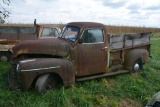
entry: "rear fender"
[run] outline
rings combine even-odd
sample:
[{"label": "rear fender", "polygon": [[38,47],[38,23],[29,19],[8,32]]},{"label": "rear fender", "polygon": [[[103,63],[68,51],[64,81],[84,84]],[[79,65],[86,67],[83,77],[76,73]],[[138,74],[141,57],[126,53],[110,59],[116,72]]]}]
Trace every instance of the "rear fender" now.
[{"label": "rear fender", "polygon": [[137,59],[141,58],[144,64],[148,62],[149,56],[149,54],[147,50],[143,49],[135,49],[128,51],[125,56],[124,63],[124,68],[130,70],[131,70],[133,65]]},{"label": "rear fender", "polygon": [[19,61],[19,64],[17,68],[19,73],[19,82],[21,87],[26,90],[30,88],[33,82],[36,79],[41,75],[46,74],[55,74],[59,76],[61,78],[64,85],[65,86],[69,86],[75,83],[75,77],[73,65],[71,61],[62,59],[48,58],[38,58],[34,59],[30,59]]}]

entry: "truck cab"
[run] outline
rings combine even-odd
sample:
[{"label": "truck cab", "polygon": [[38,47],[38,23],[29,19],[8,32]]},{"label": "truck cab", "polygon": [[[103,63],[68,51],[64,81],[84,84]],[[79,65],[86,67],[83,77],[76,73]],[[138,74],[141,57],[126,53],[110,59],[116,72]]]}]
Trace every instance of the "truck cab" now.
[{"label": "truck cab", "polygon": [[66,26],[65,30],[62,35],[62,38],[69,40],[74,43],[73,47],[74,45],[73,51],[77,51],[75,52],[77,53],[75,58],[75,55],[71,55],[72,58],[71,59],[76,62],[75,65],[76,67],[77,65],[76,71],[77,72],[75,72],[77,76],[83,76],[95,74],[104,72],[107,70],[108,64],[108,53],[110,49],[108,40],[107,33],[105,26],[99,23],[93,23],[81,22],[79,23],[70,23]]},{"label": "truck cab", "polygon": [[32,26],[34,25],[26,25],[20,26],[12,25],[8,25],[0,26],[0,61],[3,62],[9,61],[11,57],[12,51],[12,49],[17,43],[22,42],[26,40],[30,40],[45,39],[56,38],[60,36],[61,30],[58,26],[49,24],[48,25],[44,24],[39,24],[41,25],[36,25],[37,27],[37,31],[36,28]]},{"label": "truck cab", "polygon": [[38,33],[38,35],[39,39],[52,38],[56,38],[60,36],[61,30],[60,28],[55,25],[49,24],[45,24],[41,25],[37,25]]}]

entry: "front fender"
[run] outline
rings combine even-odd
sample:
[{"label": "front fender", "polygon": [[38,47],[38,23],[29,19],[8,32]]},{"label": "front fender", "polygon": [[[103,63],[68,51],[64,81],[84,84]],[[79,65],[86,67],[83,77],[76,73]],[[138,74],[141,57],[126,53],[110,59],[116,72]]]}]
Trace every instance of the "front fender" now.
[{"label": "front fender", "polygon": [[53,73],[59,75],[62,80],[64,85],[67,86],[71,85],[75,83],[75,77],[74,68],[72,62],[68,60],[63,59],[47,58],[37,58],[33,59],[30,59],[19,61],[19,63],[17,67],[17,71],[19,72],[19,82],[21,87],[26,90],[30,88],[34,80],[38,77],[43,74],[49,73]]}]

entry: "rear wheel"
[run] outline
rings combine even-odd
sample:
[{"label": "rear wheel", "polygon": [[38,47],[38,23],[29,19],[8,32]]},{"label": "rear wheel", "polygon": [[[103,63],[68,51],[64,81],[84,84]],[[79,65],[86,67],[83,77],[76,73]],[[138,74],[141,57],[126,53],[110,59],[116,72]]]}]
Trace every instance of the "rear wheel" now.
[{"label": "rear wheel", "polygon": [[137,59],[133,65],[132,70],[133,72],[137,72],[142,70],[143,68],[143,62],[141,58]]},{"label": "rear wheel", "polygon": [[41,75],[38,79],[35,85],[35,87],[36,91],[40,93],[44,93],[49,90],[52,89],[54,89],[57,85],[57,80],[53,75],[49,74],[43,74],[45,75]]}]

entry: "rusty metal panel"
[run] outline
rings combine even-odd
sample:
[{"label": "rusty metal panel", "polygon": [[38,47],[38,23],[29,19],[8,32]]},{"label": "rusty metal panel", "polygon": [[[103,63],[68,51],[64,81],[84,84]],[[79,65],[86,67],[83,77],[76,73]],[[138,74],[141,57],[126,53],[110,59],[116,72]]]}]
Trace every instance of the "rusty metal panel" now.
[{"label": "rusty metal panel", "polygon": [[18,34],[6,33],[5,34],[3,33],[4,34],[0,33],[0,39],[7,40],[18,40]]},{"label": "rusty metal panel", "polygon": [[18,28],[19,34],[19,40],[33,40],[38,38],[37,35],[35,27],[20,27]]},{"label": "rusty metal panel", "polygon": [[36,40],[38,38],[37,35],[38,34],[19,34],[19,40]]},{"label": "rusty metal panel", "polygon": [[142,58],[144,62],[144,65],[149,59],[149,54],[148,50],[144,49],[132,49],[134,50],[129,50],[124,57],[125,58],[124,61],[124,67],[129,70],[132,70],[133,65],[137,59]]},{"label": "rusty metal panel", "polygon": [[5,40],[3,39],[10,40],[25,40],[36,39],[37,38],[36,34],[35,29],[34,27],[22,27],[8,26],[1,26],[0,29],[0,39],[1,39]]},{"label": "rusty metal panel", "polygon": [[117,51],[115,52],[111,52],[110,65],[110,66],[118,64],[122,64],[122,56],[121,51]]},{"label": "rusty metal panel", "polygon": [[14,40],[17,40],[18,38],[18,31],[17,27],[4,26],[0,26],[0,39]]},{"label": "rusty metal panel", "polygon": [[17,40],[18,38],[18,31],[17,27],[4,26],[0,26],[0,39],[14,40]]},{"label": "rusty metal panel", "polygon": [[76,46],[77,56],[77,61],[76,59],[78,66],[78,70],[76,74],[78,76],[82,76],[94,74],[99,73],[105,72],[107,68],[107,59],[108,59],[107,57],[108,53],[104,50],[101,48],[105,47],[106,44],[102,43],[103,44],[80,44]]},{"label": "rusty metal panel", "polygon": [[16,45],[13,49],[14,54],[13,52],[14,57],[16,57],[20,54],[43,54],[57,56],[63,57],[67,57],[69,55],[70,49],[70,43],[67,43],[69,42],[63,40],[63,39],[58,38],[56,39],[52,38],[52,39],[34,40],[24,41]]},{"label": "rusty metal panel", "polygon": [[65,86],[69,86],[73,84],[74,84],[75,80],[75,76],[74,69],[72,64],[73,63],[68,60],[61,59],[49,58],[38,58],[34,59],[31,59],[23,60],[19,62],[19,66],[20,70],[18,76],[19,74],[19,80],[20,84],[23,88],[27,90],[28,89],[29,89],[34,79],[39,76],[47,73],[54,73],[60,76]]},{"label": "rusty metal panel", "polygon": [[87,28],[104,28],[102,29],[106,30],[106,26],[100,23],[84,22],[73,22],[66,24],[70,26],[71,25],[72,26],[76,26],[84,29]]}]

